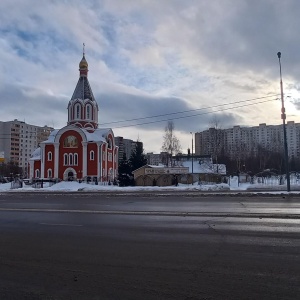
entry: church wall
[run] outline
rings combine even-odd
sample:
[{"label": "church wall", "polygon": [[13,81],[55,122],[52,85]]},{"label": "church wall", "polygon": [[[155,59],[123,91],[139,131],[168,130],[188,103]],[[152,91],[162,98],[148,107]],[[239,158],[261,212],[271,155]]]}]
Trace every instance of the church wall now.
[{"label": "church wall", "polygon": [[[89,143],[87,147],[87,172],[88,176],[97,176],[97,172],[98,156],[98,148],[96,143]],[[93,159],[91,159],[91,151],[95,152],[94,153]]]},{"label": "church wall", "polygon": [[[63,179],[65,170],[70,167],[74,169],[78,175],[81,174],[83,167],[82,155],[83,151],[82,148],[82,138],[80,134],[76,131],[72,130],[67,130],[69,131],[64,132],[60,138],[59,141],[59,169],[58,174],[59,178]],[[64,163],[64,154],[73,154],[73,156],[76,152],[78,155],[78,163],[76,166],[74,163],[74,155],[73,158],[73,163],[69,160],[67,164]],[[66,140],[69,136],[73,136],[78,139],[77,140],[76,145],[72,140],[71,138],[68,142],[68,140]]]},{"label": "church wall", "polygon": [[[114,157],[114,150],[112,149],[108,149],[107,158],[107,168],[108,176],[109,176],[113,177],[110,179],[113,179],[114,175],[114,161],[113,163]],[[109,171],[112,170],[112,173]]]},{"label": "church wall", "polygon": [[[36,178],[35,173],[36,175],[36,170],[39,170],[39,174],[41,171],[41,162],[40,160],[36,160],[35,162],[34,160],[34,167],[33,174],[33,178]],[[41,178],[41,175],[38,177]]]},{"label": "church wall", "polygon": [[102,150],[102,164],[101,162],[102,168],[102,181],[106,181],[107,179],[107,160],[106,162],[107,155],[106,148],[107,144],[103,144],[101,148]]},{"label": "church wall", "polygon": [[[45,145],[45,154],[44,161],[45,161],[44,165],[45,165],[43,177],[46,178],[48,178],[48,170],[51,169],[52,171],[52,176],[50,177],[54,177],[54,145]],[[49,156],[49,152],[51,152],[51,156],[52,156],[50,161],[48,160]]]},{"label": "church wall", "polygon": [[[118,170],[118,147],[115,147],[114,150],[115,155],[114,158],[114,170]],[[117,171],[115,171],[115,176],[118,176]]]}]

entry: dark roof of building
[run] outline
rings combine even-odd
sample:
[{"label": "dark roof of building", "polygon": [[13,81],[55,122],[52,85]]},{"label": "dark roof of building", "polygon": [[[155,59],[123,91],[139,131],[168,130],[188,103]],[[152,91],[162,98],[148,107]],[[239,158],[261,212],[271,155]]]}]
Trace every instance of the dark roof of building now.
[{"label": "dark roof of building", "polygon": [[85,76],[80,76],[71,100],[76,99],[83,99],[81,100],[89,99],[93,101],[95,101],[95,99],[91,88],[87,77]]}]

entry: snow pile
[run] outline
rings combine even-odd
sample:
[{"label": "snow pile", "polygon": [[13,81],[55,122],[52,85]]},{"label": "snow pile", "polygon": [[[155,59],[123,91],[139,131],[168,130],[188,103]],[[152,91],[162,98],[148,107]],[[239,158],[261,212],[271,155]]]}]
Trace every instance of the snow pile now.
[{"label": "snow pile", "polygon": [[[11,189],[11,183],[0,184],[0,193],[9,191],[18,192],[45,192],[49,191],[54,192],[56,191],[61,192],[75,192],[79,191],[94,192],[98,191],[117,192],[132,192],[143,191],[148,192],[162,191],[160,192],[169,191],[230,191],[228,190],[237,191],[247,191],[255,192],[255,190],[265,190],[265,192],[271,193],[277,191],[277,193],[281,193],[286,190],[286,185],[267,185],[244,183],[240,183],[233,177],[232,177],[229,184],[221,183],[223,184],[213,184],[207,185],[194,183],[194,185],[180,184],[177,186],[167,186],[163,187],[155,186],[146,186],[122,187],[111,185],[98,185],[83,183],[79,183],[75,181],[71,182],[67,182],[63,181],[51,186],[47,182],[43,183],[43,188],[35,188],[29,185],[24,184],[22,188]],[[292,185],[291,187],[292,191],[300,190],[300,185]]]},{"label": "snow pile", "polygon": [[146,186],[122,187],[111,185],[98,185],[83,183],[79,183],[75,181],[71,182],[66,182],[62,181],[62,182],[55,184],[50,187],[48,183],[44,183],[42,188],[35,188],[29,185],[25,185],[21,188],[15,189],[11,189],[11,183],[0,184],[0,192],[14,191],[18,192],[25,191],[62,191],[66,192],[75,191],[125,191],[131,192],[138,191],[177,191],[192,190],[207,191],[230,190],[229,186],[226,184],[202,185],[195,184],[191,185],[180,184],[176,187],[177,186],[168,186],[164,187],[154,186]]}]

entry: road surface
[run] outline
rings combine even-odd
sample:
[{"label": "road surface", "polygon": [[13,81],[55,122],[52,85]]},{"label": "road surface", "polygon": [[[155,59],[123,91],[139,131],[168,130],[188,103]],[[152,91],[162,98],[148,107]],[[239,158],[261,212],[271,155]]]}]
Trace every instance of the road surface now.
[{"label": "road surface", "polygon": [[284,196],[260,197],[211,195],[201,196],[195,193],[130,194],[90,193],[16,193],[0,194],[0,299],[205,299],[300,299],[300,198]]}]

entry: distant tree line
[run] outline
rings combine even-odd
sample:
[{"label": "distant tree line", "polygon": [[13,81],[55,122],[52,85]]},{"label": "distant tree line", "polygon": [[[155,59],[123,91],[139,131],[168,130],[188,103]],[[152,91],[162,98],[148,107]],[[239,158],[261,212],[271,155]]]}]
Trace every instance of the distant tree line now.
[{"label": "distant tree line", "polygon": [[[279,135],[273,135],[269,144],[265,146],[258,144],[253,141],[249,147],[239,139],[235,140],[230,149],[226,148],[222,129],[217,118],[214,118],[210,125],[207,143],[206,142],[207,154],[211,155],[214,163],[217,164],[225,164],[226,166],[227,174],[234,174],[244,172],[256,174],[265,170],[269,169],[279,174],[282,174],[286,172],[283,146]],[[289,163],[289,167],[290,171],[300,171],[300,158],[290,158]]]},{"label": "distant tree line", "polygon": [[[217,157],[213,156],[213,163],[226,164],[227,174],[234,174],[238,172],[245,172],[255,174],[267,169],[273,170],[275,173],[282,174],[286,172],[285,164],[284,155],[283,151],[273,151],[266,148],[258,144],[255,151],[247,152],[242,149],[244,149],[242,145],[240,145],[234,155],[230,157],[225,152],[223,147]],[[289,167],[290,171],[300,171],[300,158],[293,158],[289,160]]]},{"label": "distant tree line", "polygon": [[5,163],[0,163],[0,178],[6,177],[7,178],[13,177],[18,176],[16,175],[22,176],[23,171],[21,167],[18,166],[18,164],[12,161],[11,162]]}]

